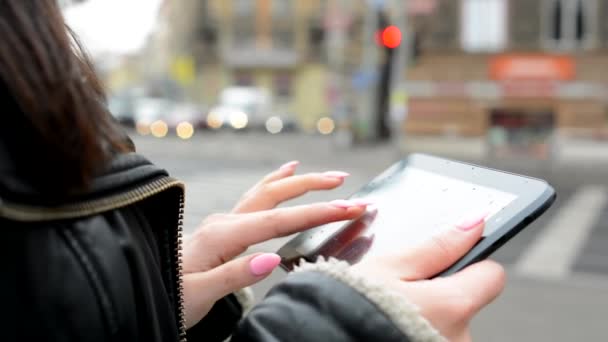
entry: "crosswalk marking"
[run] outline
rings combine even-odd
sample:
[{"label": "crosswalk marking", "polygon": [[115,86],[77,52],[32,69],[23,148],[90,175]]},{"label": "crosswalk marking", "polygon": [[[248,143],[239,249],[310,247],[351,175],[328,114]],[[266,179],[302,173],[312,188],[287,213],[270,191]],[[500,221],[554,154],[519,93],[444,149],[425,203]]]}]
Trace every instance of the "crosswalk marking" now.
[{"label": "crosswalk marking", "polygon": [[605,188],[601,186],[585,186],[577,191],[559,210],[545,228],[527,248],[521,256],[515,267],[516,272],[529,276],[548,278],[561,279],[568,275],[576,258],[583,247],[600,215],[601,211],[608,202],[608,196]]}]

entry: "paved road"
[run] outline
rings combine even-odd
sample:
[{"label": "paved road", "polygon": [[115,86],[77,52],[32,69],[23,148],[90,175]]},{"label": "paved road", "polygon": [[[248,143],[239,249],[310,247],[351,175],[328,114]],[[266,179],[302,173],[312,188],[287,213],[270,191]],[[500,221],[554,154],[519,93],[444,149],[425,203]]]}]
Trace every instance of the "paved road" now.
[{"label": "paved road", "polygon": [[[503,296],[486,310],[474,323],[474,337],[480,341],[570,341],[576,338],[591,341],[608,341],[608,328],[605,321],[608,316],[608,162],[591,157],[576,162],[544,163],[508,160],[491,161],[483,160],[478,163],[546,179],[555,186],[559,194],[557,202],[549,212],[512,240],[492,257],[507,266],[509,276],[508,286]],[[403,154],[396,149],[384,146],[368,146],[346,149],[336,146],[330,138],[295,135],[274,136],[253,134],[214,134],[208,133],[185,142],[171,137],[163,140],[135,137],[136,144],[141,152],[169,170],[174,175],[187,182],[186,226],[191,228],[209,213],[229,210],[241,193],[267,172],[287,161],[298,158],[302,163],[300,172],[336,169],[350,172],[352,176],[342,188],[331,192],[310,194],[294,203],[342,198],[347,196]],[[283,271],[277,271],[267,280],[253,289],[261,297],[272,284],[284,277]],[[287,238],[251,247],[251,251],[275,251]]]}]

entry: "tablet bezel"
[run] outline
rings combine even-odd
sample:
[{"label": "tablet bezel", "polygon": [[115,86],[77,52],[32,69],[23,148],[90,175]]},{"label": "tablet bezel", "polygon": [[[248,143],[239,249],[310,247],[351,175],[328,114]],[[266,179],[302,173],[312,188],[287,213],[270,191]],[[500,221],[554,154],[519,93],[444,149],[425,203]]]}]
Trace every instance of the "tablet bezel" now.
[{"label": "tablet bezel", "polygon": [[[480,240],[470,251],[457,262],[438,276],[444,276],[454,273],[473,263],[484,259],[533,221],[552,205],[555,199],[555,191],[546,181],[530,177],[493,169],[468,163],[446,159],[424,154],[413,154],[394,164],[355,193],[352,198],[363,197],[389,178],[395,175],[399,175],[405,168],[415,168],[443,176],[494,189],[515,195],[515,199],[500,212],[488,219],[485,226],[492,227],[494,231]],[[341,231],[340,228],[324,233],[321,225],[321,231],[314,229],[300,234],[283,246],[278,253],[284,260],[283,268],[287,270],[291,269],[290,265],[285,264],[301,257],[307,258],[314,254],[321,245]]]},{"label": "tablet bezel", "polygon": [[444,159],[422,154],[413,154],[396,165],[403,163],[403,167],[413,167],[445,176],[492,188],[513,194],[517,197],[500,212],[489,219],[486,223],[487,227],[499,226],[495,231],[481,239],[470,251],[451,267],[441,273],[440,276],[450,275],[478,261],[483,260],[536,219],[552,205],[556,197],[554,189],[544,180],[493,169],[472,164]]}]

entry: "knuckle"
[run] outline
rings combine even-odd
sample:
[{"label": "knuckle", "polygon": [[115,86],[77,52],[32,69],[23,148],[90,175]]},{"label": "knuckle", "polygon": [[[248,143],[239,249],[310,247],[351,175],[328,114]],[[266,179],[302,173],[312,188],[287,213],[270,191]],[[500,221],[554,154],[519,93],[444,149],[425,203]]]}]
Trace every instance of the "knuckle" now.
[{"label": "knuckle", "polygon": [[275,194],[275,187],[271,184],[264,184],[258,189],[257,190],[257,195],[264,199],[268,200],[272,200]]},{"label": "knuckle", "polygon": [[436,235],[431,238],[431,242],[434,246],[437,254],[437,259],[441,259],[445,260],[446,259],[450,259],[453,253],[452,251],[451,244],[447,241],[445,237],[440,235]]},{"label": "knuckle", "polygon": [[278,210],[271,210],[266,212],[264,216],[262,217],[263,221],[263,224],[269,229],[274,232],[278,231],[281,224],[281,216]]},{"label": "knuckle", "polygon": [[228,267],[228,269],[226,273],[225,271],[222,278],[223,284],[227,289],[235,288],[234,287],[238,284],[238,280],[235,276],[239,273],[233,272],[232,267]]},{"label": "knuckle", "polygon": [[240,200],[242,201],[245,201],[250,199],[255,196],[257,188],[253,188],[248,190],[241,196]]}]

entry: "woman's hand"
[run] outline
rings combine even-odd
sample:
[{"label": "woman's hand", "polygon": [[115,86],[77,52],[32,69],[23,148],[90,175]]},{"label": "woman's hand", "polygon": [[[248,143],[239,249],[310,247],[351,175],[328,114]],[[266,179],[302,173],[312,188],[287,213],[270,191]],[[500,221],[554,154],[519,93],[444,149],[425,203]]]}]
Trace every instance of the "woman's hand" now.
[{"label": "woman's hand", "polygon": [[275,238],[288,235],[331,222],[356,218],[364,212],[367,203],[359,201],[347,201],[343,200],[284,208],[274,208],[286,200],[298,197],[312,190],[329,190],[343,184],[346,173],[335,171],[294,176],[298,162],[290,162],[265,177],[243,196],[231,213],[210,215],[184,244],[183,259],[184,285],[187,320],[189,327],[199,321],[211,308],[215,301],[235,291],[264,279],[278,266],[280,259],[278,255],[270,253],[260,253],[234,259],[252,245]]},{"label": "woman's hand", "polygon": [[452,342],[461,342],[470,341],[469,323],[475,314],[495,299],[503,289],[505,281],[504,269],[493,261],[484,261],[474,264],[455,274],[447,277],[428,279],[436,275],[454,263],[470,250],[481,237],[484,226],[483,217],[466,222],[440,234],[416,248],[400,254],[367,259],[353,266],[353,270],[362,276],[379,281],[398,293],[402,294],[419,307],[421,312],[442,335]]}]

